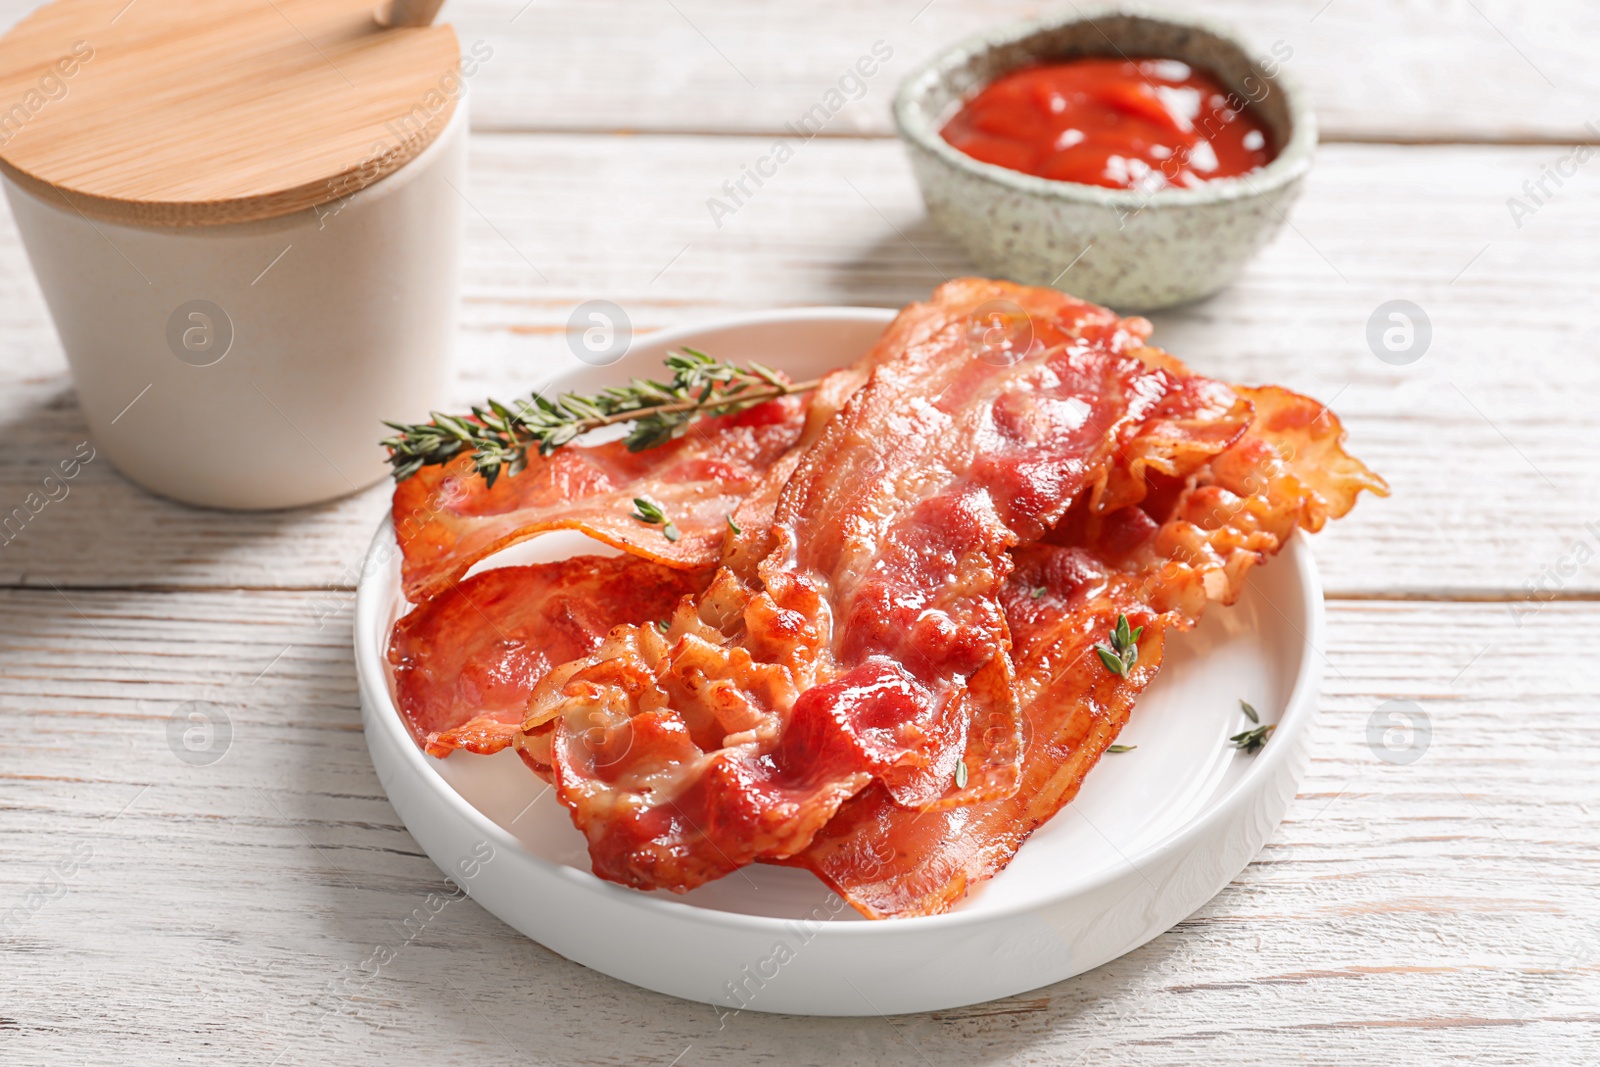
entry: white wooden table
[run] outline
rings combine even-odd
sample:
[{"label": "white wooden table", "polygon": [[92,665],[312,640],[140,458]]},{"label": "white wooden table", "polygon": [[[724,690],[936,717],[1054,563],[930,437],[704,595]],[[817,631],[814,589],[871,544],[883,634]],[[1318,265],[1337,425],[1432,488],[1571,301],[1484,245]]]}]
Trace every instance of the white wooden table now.
[{"label": "white wooden table", "polygon": [[[578,967],[515,934],[468,900],[426,910],[443,879],[399,823],[370,767],[361,733],[349,645],[352,570],[388,500],[385,487],[324,507],[263,516],[199,513],[150,497],[95,460],[0,549],[0,1062],[748,1064],[1597,1063],[1600,1053],[1600,472],[1595,445],[1600,382],[1600,162],[1585,163],[1518,226],[1506,203],[1579,141],[1600,142],[1600,14],[1586,0],[1229,0],[1208,5],[1266,50],[1281,40],[1321,112],[1326,143],[1289,228],[1233,288],[1205,304],[1156,316],[1158,342],[1222,379],[1280,382],[1336,403],[1359,453],[1395,488],[1316,540],[1331,616],[1316,754],[1301,794],[1260,858],[1202,911],[1139,951],[1087,975],[1007,1001],[920,1016],[827,1021],[744,1014],[720,1029],[713,1009],[644,992]],[[452,0],[445,10],[466,44],[493,50],[471,82],[475,118],[459,401],[519,393],[563,358],[566,316],[583,299],[615,300],[641,331],[740,309],[807,304],[903,305],[966,265],[927,222],[887,117],[893,86],[926,54],[977,27],[1055,6],[1006,0]],[[87,436],[58,343],[8,217],[0,226],[0,511],[10,515]],[[705,204],[879,39],[895,54],[867,91],[719,228]],[[1408,367],[1381,363],[1364,340],[1372,310],[1397,297],[1417,302],[1433,324],[1431,348]],[[232,727],[219,761],[201,767],[175,757],[168,721],[191,700],[223,707]],[[1412,701],[1428,731],[1382,733],[1388,701]],[[8,24],[32,4],[0,3]],[[395,958],[364,967],[380,945]]]}]

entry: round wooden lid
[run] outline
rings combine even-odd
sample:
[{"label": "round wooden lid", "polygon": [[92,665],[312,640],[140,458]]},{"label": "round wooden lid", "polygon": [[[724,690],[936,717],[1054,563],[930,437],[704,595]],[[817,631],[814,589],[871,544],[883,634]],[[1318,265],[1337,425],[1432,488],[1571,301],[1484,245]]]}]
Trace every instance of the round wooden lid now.
[{"label": "round wooden lid", "polygon": [[458,40],[449,25],[394,29],[379,24],[375,0],[56,0],[26,17],[0,39],[0,169],[31,192],[101,219],[158,225],[203,225],[274,217],[340,199],[399,169],[431,143],[449,121],[462,88]]}]

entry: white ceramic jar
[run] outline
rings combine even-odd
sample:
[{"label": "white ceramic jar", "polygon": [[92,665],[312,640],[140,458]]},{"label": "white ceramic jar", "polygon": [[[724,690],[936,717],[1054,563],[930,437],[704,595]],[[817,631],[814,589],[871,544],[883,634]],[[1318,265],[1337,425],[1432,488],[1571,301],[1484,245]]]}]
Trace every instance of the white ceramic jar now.
[{"label": "white ceramic jar", "polygon": [[0,36],[0,177],[76,381],[79,401],[97,448],[128,478],[161,495],[190,504],[235,509],[283,508],[327,500],[373,484],[386,472],[383,420],[420,421],[445,404],[453,367],[468,125],[465,88],[477,60],[464,64],[453,28],[429,24],[437,2],[379,9],[373,0],[322,0],[292,4],[294,18],[258,0],[50,0]]},{"label": "white ceramic jar", "polygon": [[344,199],[274,219],[207,226],[147,227],[97,220],[5,181],[6,195],[72,368],[79,399],[96,446],[123,474],[156,493],[187,503],[234,509],[284,508],[334,498],[373,484],[385,475],[382,419],[419,421],[444,401],[453,372],[468,119],[464,98],[438,139],[398,171]]}]

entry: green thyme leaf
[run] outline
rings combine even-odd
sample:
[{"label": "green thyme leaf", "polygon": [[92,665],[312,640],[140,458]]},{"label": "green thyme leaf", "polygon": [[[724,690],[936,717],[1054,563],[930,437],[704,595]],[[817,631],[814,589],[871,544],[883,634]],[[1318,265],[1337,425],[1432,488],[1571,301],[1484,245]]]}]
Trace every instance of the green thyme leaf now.
[{"label": "green thyme leaf", "polygon": [[1139,659],[1137,641],[1144,627],[1131,628],[1125,614],[1119,614],[1116,625],[1111,630],[1109,643],[1102,642],[1094,646],[1101,661],[1110,672],[1119,677],[1126,678]]},{"label": "green thyme leaf", "polygon": [[1047,587],[1043,586],[1037,586],[1031,592],[1031,598],[1037,600],[1044,596],[1047,591]]},{"label": "green thyme leaf", "polygon": [[635,511],[629,516],[647,525],[660,525],[665,524],[669,521],[662,508],[654,502],[644,498],[634,498]]},{"label": "green thyme leaf", "polygon": [[737,536],[742,534],[742,530],[735,520],[731,512],[727,517],[727,524],[732,533]]},{"label": "green thyme leaf", "polygon": [[1117,754],[1129,752],[1135,750],[1138,746],[1134,745],[1118,744],[1113,744],[1108,747],[1107,752]]},{"label": "green thyme leaf", "polygon": [[1111,673],[1120,677],[1127,678],[1127,666],[1120,656],[1111,648],[1104,644],[1095,645],[1095,650],[1098,654],[1101,661]]},{"label": "green thyme leaf", "polygon": [[634,498],[635,509],[629,516],[635,520],[646,524],[660,526],[662,535],[670,542],[677,542],[681,535],[679,530],[659,505],[645,498]]},{"label": "green thyme leaf", "polygon": [[1239,702],[1241,709],[1252,724],[1259,724],[1260,720],[1257,711],[1247,702],[1241,699]]},{"label": "green thyme leaf", "polygon": [[1228,739],[1235,744],[1236,749],[1252,754],[1264,747],[1269,737],[1275,729],[1275,724],[1268,724],[1234,735]]}]

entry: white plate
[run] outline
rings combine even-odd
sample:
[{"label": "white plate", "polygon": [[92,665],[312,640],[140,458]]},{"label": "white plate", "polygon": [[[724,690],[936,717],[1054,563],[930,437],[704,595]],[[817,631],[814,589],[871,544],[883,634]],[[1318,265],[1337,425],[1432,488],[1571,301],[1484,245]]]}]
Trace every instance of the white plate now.
[{"label": "white plate", "polygon": [[[1310,554],[1297,538],[1277,560],[1253,573],[1247,594],[1232,609],[1213,608],[1196,631],[1170,639],[1164,667],[1118,740],[1138,749],[1104,757],[1072,804],[1032,837],[1010,867],[947,915],[876,922],[862,920],[808,872],[757,865],[684,895],[637,892],[603,882],[590,873],[583,840],[549,790],[510,753],[433,760],[417,748],[396,711],[384,652],[392,623],[405,610],[393,531],[386,521],[372,544],[359,589],[354,642],[366,735],[376,770],[399,816],[432,859],[485,907],[512,927],[574,961],[640,986],[713,1005],[720,1009],[836,1015],[888,1014],[943,1009],[1027,991],[1100,966],[1162,933],[1203,905],[1249,863],[1280,820],[1308,761],[1307,738],[1319,690],[1323,598]],[[614,366],[561,375],[559,384],[582,389],[657,372],[665,350],[687,343],[725,359],[757,359],[801,377],[844,364],[868,349],[892,313],[871,308],[773,311],[652,335]],[[1265,750],[1238,754],[1226,738],[1248,726],[1238,707],[1243,697],[1279,726]],[[489,565],[554,558],[588,548],[581,535],[547,535],[494,559]]]}]

